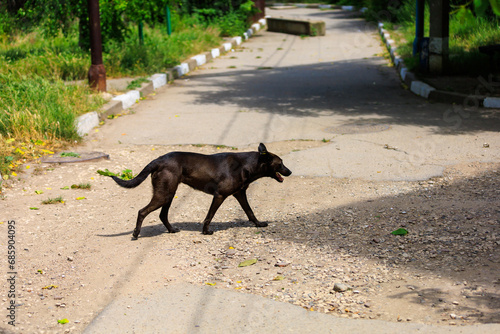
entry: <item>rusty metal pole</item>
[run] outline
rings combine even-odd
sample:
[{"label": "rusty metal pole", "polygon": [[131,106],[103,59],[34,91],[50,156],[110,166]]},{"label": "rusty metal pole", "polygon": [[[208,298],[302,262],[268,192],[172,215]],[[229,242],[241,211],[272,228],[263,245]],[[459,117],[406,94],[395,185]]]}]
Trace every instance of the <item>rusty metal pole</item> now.
[{"label": "rusty metal pole", "polygon": [[99,0],[88,0],[89,18],[90,37],[91,55],[91,66],[88,73],[88,78],[90,87],[99,91],[104,92],[106,91],[106,72],[103,64],[102,51],[101,30],[100,25],[99,4]]}]

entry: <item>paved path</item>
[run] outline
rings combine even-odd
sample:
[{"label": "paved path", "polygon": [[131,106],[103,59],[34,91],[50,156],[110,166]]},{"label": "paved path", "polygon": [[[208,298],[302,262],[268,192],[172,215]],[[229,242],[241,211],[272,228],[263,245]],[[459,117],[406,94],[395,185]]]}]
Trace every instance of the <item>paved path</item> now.
[{"label": "paved path", "polygon": [[[90,147],[104,151],[121,143],[136,146],[155,144],[213,144],[255,148],[257,143],[297,139],[330,140],[330,145],[289,154],[283,158],[296,175],[348,177],[381,180],[424,179],[442,173],[445,166],[461,161],[499,161],[500,151],[494,145],[500,143],[500,121],[493,111],[455,109],[448,105],[428,103],[405,90],[395,72],[381,55],[384,51],[373,27],[347,12],[298,9],[285,11],[267,11],[274,16],[296,16],[326,20],[327,36],[306,38],[264,31],[243,44],[243,48],[214,61],[157,93],[154,99],[141,102],[133,108],[134,114],[108,122],[99,132],[99,141],[88,143]],[[117,299],[104,310],[87,329],[87,333],[202,333],[267,332],[326,333],[330,332],[389,333],[412,332],[439,333],[458,332],[462,333],[491,332],[499,327],[436,328],[414,324],[398,324],[375,321],[350,321],[307,311],[295,306],[271,301],[258,296],[239,294],[223,290],[177,285],[152,295],[139,295],[134,299]],[[483,143],[489,143],[491,148],[483,148]]]},{"label": "paved path", "polygon": [[250,333],[333,333],[337,334],[346,333],[370,334],[375,333],[393,334],[410,333],[441,334],[448,333],[477,334],[493,333],[499,329],[499,325],[488,325],[461,327],[439,327],[413,323],[392,323],[375,320],[355,320],[337,317],[316,312],[312,312],[291,304],[278,302],[258,296],[209,287],[201,287],[184,284],[175,284],[152,295],[143,295],[133,299],[127,298],[120,298],[112,302],[87,328],[85,333],[107,333],[111,334],[142,333]]},{"label": "paved path", "polygon": [[326,20],[327,36],[306,38],[276,33],[264,32],[244,43],[241,52],[231,53],[209,64],[158,93],[153,101],[142,102],[133,109],[137,114],[113,121],[102,131],[103,141],[99,144],[184,144],[203,143],[242,147],[259,143],[295,139],[331,140],[331,145],[314,150],[296,152],[286,158],[296,175],[323,175],[381,180],[424,179],[441,174],[445,166],[462,161],[495,161],[500,157],[499,150],[483,149],[483,143],[500,143],[500,121],[498,116],[484,115],[495,111],[478,109],[467,110],[443,104],[431,104],[403,88],[397,75],[382,56],[384,50],[374,28],[361,19],[353,18],[350,12],[298,9],[283,11],[268,10],[271,15],[295,15]]}]

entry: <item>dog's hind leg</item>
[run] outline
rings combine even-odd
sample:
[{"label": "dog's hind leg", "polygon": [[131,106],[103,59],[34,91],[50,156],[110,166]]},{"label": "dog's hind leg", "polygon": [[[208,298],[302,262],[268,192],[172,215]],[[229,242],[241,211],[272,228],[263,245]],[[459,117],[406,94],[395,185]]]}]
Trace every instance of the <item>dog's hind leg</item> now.
[{"label": "dog's hind leg", "polygon": [[168,220],[164,221],[163,216],[165,220],[168,213],[168,208],[170,205],[175,194],[176,189],[178,184],[174,182],[168,178],[168,174],[166,178],[159,175],[153,175],[153,196],[149,204],[143,208],[139,210],[137,220],[136,226],[133,233],[133,238],[137,239],[140,233],[141,228],[143,220],[145,219],[147,215],[161,207],[167,208],[162,210],[160,214],[160,218],[169,231],[171,233],[172,226],[168,222]]},{"label": "dog's hind leg", "polygon": [[168,218],[168,212],[171,205],[173,198],[173,194],[171,198],[169,198],[169,199],[165,205],[163,205],[160,214],[160,219],[164,225],[167,229],[169,233],[175,233],[180,231],[179,229],[174,227],[169,223]]},{"label": "dog's hind leg", "polygon": [[265,222],[262,222],[258,221],[253,212],[248,202],[246,194],[246,189],[243,189],[232,195],[238,200],[238,201],[246,214],[249,220],[254,223],[257,227],[265,227],[269,225]]},{"label": "dog's hind leg", "polygon": [[209,225],[215,214],[218,209],[225,199],[226,197],[219,195],[214,195],[214,197],[209,210],[206,217],[203,222],[203,228],[202,233],[206,235],[209,235],[214,234],[212,233],[214,232],[209,230]]},{"label": "dog's hind leg", "polygon": [[163,201],[154,200],[156,199],[154,197],[149,204],[145,207],[139,210],[135,230],[134,228],[133,237],[135,239],[137,239],[139,235],[143,221],[148,214],[156,210],[164,205]]}]

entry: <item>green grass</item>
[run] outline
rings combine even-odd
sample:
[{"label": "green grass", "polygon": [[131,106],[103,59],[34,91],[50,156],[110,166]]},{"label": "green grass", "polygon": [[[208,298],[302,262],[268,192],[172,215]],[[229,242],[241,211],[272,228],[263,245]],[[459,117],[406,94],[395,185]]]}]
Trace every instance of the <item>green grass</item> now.
[{"label": "green grass", "polygon": [[107,46],[108,51],[104,55],[104,60],[107,75],[111,77],[132,76],[147,75],[163,71],[176,65],[189,57],[213,47],[218,46],[222,40],[219,36],[219,31],[215,28],[205,28],[196,25],[191,27],[186,27],[176,32],[169,36],[157,29],[146,28],[144,44],[139,46],[135,36],[129,36],[125,43],[120,43],[110,42]]},{"label": "green grass", "polygon": [[49,198],[46,200],[42,201],[42,204],[51,204],[64,203],[64,198],[63,200],[62,196],[59,196],[55,198]]},{"label": "green grass", "polygon": [[[100,95],[93,92],[85,85],[68,84],[68,80],[86,80],[90,62],[90,54],[81,50],[78,45],[77,28],[68,36],[59,35],[53,38],[46,38],[39,28],[27,33],[18,32],[0,33],[0,164],[1,182],[16,175],[15,171],[25,162],[68,146],[80,140],[74,125],[75,119],[86,112],[98,110],[105,102]],[[176,30],[170,37],[158,28],[144,27],[144,45],[139,45],[136,34],[131,33],[124,43],[109,42],[104,47],[105,51],[103,55],[107,77],[144,76],[163,71],[198,53],[219,45],[222,41],[219,28],[199,25],[195,21],[187,19],[176,23]],[[141,84],[141,79],[134,84]]]},{"label": "green grass", "polygon": [[127,90],[131,90],[140,88],[143,83],[147,83],[151,81],[144,77],[133,80],[129,83],[126,88]]}]

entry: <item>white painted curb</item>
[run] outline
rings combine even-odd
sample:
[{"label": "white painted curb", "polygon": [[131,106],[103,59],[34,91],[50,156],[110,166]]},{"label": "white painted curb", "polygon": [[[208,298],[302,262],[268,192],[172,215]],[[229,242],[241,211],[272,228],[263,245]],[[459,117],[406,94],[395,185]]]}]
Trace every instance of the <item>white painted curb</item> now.
[{"label": "white painted curb", "polygon": [[486,97],[483,102],[483,106],[486,108],[500,108],[500,98],[490,97]]},{"label": "white painted curb", "polygon": [[232,40],[235,41],[236,45],[240,45],[242,42],[242,37],[240,36],[236,36],[235,38],[234,36]]},{"label": "white painted curb", "polygon": [[206,56],[204,55],[197,55],[191,58],[192,59],[196,60],[197,66],[201,66],[206,63]]},{"label": "white painted curb", "polygon": [[323,9],[330,9],[331,7],[331,5],[326,5],[320,4],[318,7],[318,8]]},{"label": "white painted curb", "polygon": [[128,109],[140,99],[140,92],[137,90],[131,90],[125,94],[114,97],[113,100],[116,100],[121,101],[123,105],[123,109]]},{"label": "white painted curb", "polygon": [[405,80],[406,76],[406,75],[408,71],[406,67],[402,67],[400,73],[400,75],[403,81]]},{"label": "white painted curb", "polygon": [[267,22],[265,18],[260,19],[258,22],[262,25],[260,26],[265,26]]},{"label": "white painted curb", "polygon": [[179,77],[181,77],[188,73],[189,73],[189,65],[186,63],[181,63],[181,64],[174,67],[174,70],[176,70],[178,74]]},{"label": "white painted curb", "polygon": [[420,81],[412,81],[410,90],[414,93],[427,99],[429,96],[430,92],[436,90],[436,89],[425,83]]},{"label": "white painted curb", "polygon": [[216,49],[212,49],[211,52],[212,57],[215,58],[219,57],[220,55],[220,51],[217,47]]},{"label": "white painted curb", "polygon": [[342,6],[341,9],[347,11],[354,11],[354,6]]},{"label": "white painted curb", "polygon": [[76,126],[77,131],[78,135],[82,137],[87,134],[95,127],[99,125],[99,118],[98,113],[94,111],[95,112],[90,112],[80,116],[75,120]]},{"label": "white painted curb", "polygon": [[226,52],[232,49],[232,44],[230,43],[224,43],[223,45],[224,49]]},{"label": "white painted curb", "polygon": [[156,89],[163,86],[167,84],[167,78],[166,74],[161,74],[161,73],[159,74],[155,74],[150,77],[149,80],[151,80],[153,84],[153,88]]},{"label": "white painted curb", "polygon": [[251,28],[256,32],[258,32],[260,29],[260,24],[258,23],[256,23],[252,25]]}]

